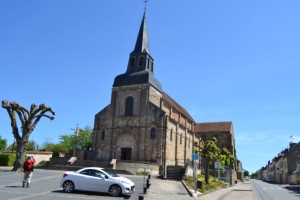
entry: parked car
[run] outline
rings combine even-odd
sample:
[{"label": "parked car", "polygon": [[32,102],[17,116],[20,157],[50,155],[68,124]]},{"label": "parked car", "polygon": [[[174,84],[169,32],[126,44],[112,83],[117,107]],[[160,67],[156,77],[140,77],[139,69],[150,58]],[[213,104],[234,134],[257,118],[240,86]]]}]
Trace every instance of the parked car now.
[{"label": "parked car", "polygon": [[246,175],[245,180],[249,181],[249,179],[250,179],[248,175],[247,177]]},{"label": "parked car", "polygon": [[268,182],[272,183],[273,182],[273,178],[271,177],[267,177],[266,180],[266,182]]},{"label": "parked car", "polygon": [[88,167],[79,170],[75,172],[65,172],[60,182],[60,186],[63,188],[64,192],[70,193],[76,190],[99,192],[109,193],[112,196],[119,196],[122,194],[132,194],[135,189],[135,184],[130,180],[124,177],[119,176],[113,173],[106,171],[102,168],[94,167]]}]

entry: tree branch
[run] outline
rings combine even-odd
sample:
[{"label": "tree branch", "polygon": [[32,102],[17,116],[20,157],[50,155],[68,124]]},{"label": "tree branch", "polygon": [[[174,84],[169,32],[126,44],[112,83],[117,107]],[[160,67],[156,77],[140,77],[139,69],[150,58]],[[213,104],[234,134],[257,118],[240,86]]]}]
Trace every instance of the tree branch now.
[{"label": "tree branch", "polygon": [[14,136],[16,139],[20,139],[22,137],[20,137],[17,125],[15,116],[14,112],[11,107],[8,103],[8,101],[7,100],[3,100],[2,103],[2,107],[7,110],[8,113],[10,117],[11,121],[11,126],[13,131],[12,132]]}]

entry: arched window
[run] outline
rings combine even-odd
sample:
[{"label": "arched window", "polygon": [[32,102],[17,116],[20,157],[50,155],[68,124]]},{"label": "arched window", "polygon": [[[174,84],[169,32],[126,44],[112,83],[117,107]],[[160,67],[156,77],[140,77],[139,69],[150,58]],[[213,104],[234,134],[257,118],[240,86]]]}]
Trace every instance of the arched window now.
[{"label": "arched window", "polygon": [[155,139],[156,137],[156,128],[152,127],[151,130],[151,139]]},{"label": "arched window", "polygon": [[149,69],[150,63],[150,59],[148,59],[147,65],[147,69]]},{"label": "arched window", "polygon": [[130,62],[130,66],[133,67],[135,66],[135,57],[131,57]]},{"label": "arched window", "polygon": [[133,97],[130,96],[126,98],[125,109],[125,116],[132,116],[133,114],[133,105],[134,101]]},{"label": "arched window", "polygon": [[144,64],[144,56],[140,56],[139,61],[139,66],[143,66]]},{"label": "arched window", "polygon": [[101,137],[102,140],[106,139],[105,138],[105,130],[102,130]]}]

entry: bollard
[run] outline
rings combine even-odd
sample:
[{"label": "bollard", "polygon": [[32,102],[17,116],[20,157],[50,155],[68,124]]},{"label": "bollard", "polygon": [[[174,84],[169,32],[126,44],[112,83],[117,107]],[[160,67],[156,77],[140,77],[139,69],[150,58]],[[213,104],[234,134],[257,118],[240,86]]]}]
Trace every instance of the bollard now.
[{"label": "bollard", "polygon": [[149,188],[151,184],[150,179],[147,179],[146,184],[147,189],[149,189]]}]

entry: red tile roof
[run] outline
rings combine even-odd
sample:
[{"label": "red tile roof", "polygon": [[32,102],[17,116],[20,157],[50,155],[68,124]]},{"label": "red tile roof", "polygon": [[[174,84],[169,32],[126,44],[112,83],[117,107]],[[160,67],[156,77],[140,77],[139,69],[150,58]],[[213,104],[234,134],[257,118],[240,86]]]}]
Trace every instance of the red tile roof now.
[{"label": "red tile roof", "polygon": [[212,132],[231,132],[232,122],[209,122],[207,123],[198,123],[196,124],[194,129],[195,133]]}]

